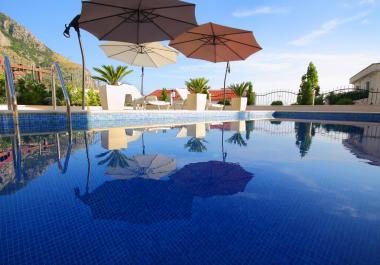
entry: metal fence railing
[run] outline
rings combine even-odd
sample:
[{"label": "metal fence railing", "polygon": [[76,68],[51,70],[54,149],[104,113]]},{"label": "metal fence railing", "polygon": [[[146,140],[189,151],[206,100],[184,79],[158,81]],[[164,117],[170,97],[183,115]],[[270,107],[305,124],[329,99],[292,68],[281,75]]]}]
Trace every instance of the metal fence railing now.
[{"label": "metal fence railing", "polygon": [[261,106],[270,105],[275,101],[279,101],[283,102],[284,105],[290,105],[296,103],[299,92],[298,91],[276,90],[274,91],[270,91],[258,94],[256,94],[256,105]]},{"label": "metal fence railing", "polygon": [[[338,103],[341,103],[343,98],[347,99],[348,98],[352,99],[356,104],[371,105],[380,105],[380,89],[359,89],[352,86],[346,86],[327,91],[323,91],[315,96],[315,104],[321,105],[322,104],[329,104],[334,105]],[[256,106],[266,106],[271,104],[276,101],[281,101],[285,105],[291,105],[296,104],[299,95],[299,90],[276,90],[272,91],[258,93],[256,95]],[[336,102],[340,100],[341,102]]]}]

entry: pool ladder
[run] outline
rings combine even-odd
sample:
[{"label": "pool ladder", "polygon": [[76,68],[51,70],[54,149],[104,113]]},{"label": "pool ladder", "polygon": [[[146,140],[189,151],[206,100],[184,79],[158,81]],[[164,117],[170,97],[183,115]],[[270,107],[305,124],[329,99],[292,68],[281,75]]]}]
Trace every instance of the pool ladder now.
[{"label": "pool ladder", "polygon": [[[8,110],[12,111],[14,128],[16,134],[19,133],[19,119],[18,110],[17,97],[14,84],[13,73],[9,59],[6,55],[4,58],[5,80],[5,86],[8,106]],[[52,101],[53,109],[57,110],[56,97],[55,72],[57,72],[65,100],[66,104],[67,126],[68,131],[71,133],[72,129],[71,106],[69,94],[63,78],[61,70],[57,62],[51,68],[52,97]]]},{"label": "pool ladder", "polygon": [[[4,58],[5,82],[5,87],[8,106],[8,110],[12,111],[13,117],[14,133],[14,137],[12,141],[12,149],[15,173],[17,179],[22,179],[22,173],[21,166],[22,162],[21,141],[21,136],[19,126],[19,117],[17,99],[16,91],[15,90],[13,74],[9,59],[6,55]],[[72,147],[72,129],[71,106],[69,94],[63,78],[61,70],[58,63],[55,63],[51,68],[52,101],[53,109],[56,110],[57,108],[56,100],[56,96],[55,73],[57,72],[61,85],[66,104],[67,124],[68,133],[69,135],[68,148],[64,165],[62,166],[60,162],[61,155],[60,150],[59,135],[57,142],[58,162],[61,172],[66,173]]]}]

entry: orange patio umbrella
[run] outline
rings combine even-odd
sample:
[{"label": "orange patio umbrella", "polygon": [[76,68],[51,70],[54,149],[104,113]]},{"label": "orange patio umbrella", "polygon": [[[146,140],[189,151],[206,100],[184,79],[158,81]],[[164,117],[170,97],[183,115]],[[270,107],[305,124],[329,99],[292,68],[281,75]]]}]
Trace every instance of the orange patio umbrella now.
[{"label": "orange patio umbrella", "polygon": [[176,49],[189,58],[200,59],[216,63],[221,62],[227,62],[224,84],[224,106],[226,102],[226,81],[227,75],[230,71],[230,61],[242,61],[247,59],[248,57],[262,49],[255,38],[252,31],[243,30],[224,26],[213,23],[207,23],[191,29],[179,36],[170,42],[170,46]]}]

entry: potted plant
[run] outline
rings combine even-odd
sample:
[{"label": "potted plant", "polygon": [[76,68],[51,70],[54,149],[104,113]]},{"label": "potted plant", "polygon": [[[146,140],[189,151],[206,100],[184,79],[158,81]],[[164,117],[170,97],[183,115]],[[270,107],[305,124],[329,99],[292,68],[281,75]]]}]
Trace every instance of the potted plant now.
[{"label": "potted plant", "polygon": [[187,109],[191,110],[200,111],[204,111],[206,108],[208,94],[208,90],[211,88],[208,85],[209,80],[205,78],[194,78],[196,79],[191,79],[185,83],[187,88],[192,93],[187,96]]},{"label": "potted plant", "polygon": [[132,70],[128,70],[128,66],[119,66],[115,69],[112,65],[104,65],[100,68],[93,68],[100,76],[93,76],[93,79],[100,81],[107,84],[99,88],[100,99],[103,110],[124,110],[125,98],[126,92],[123,86],[119,85],[122,79],[133,72]]},{"label": "potted plant", "polygon": [[232,110],[239,111],[245,111],[247,107],[247,101],[246,92],[249,88],[250,84],[250,82],[245,82],[238,84],[234,84],[229,87],[230,91],[231,89],[237,97],[238,98],[233,98],[231,101],[231,106]]}]

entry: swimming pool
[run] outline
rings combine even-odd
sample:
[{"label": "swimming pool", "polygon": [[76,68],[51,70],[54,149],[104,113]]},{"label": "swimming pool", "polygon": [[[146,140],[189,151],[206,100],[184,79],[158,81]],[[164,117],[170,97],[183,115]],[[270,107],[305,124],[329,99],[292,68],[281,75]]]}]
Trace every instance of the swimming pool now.
[{"label": "swimming pool", "polygon": [[116,128],[74,132],[70,135],[64,132],[30,133],[21,137],[21,160],[17,159],[17,139],[9,135],[0,136],[0,264],[197,264],[310,264],[379,265],[380,259],[380,124],[315,123],[274,120],[258,120],[163,126]]}]

